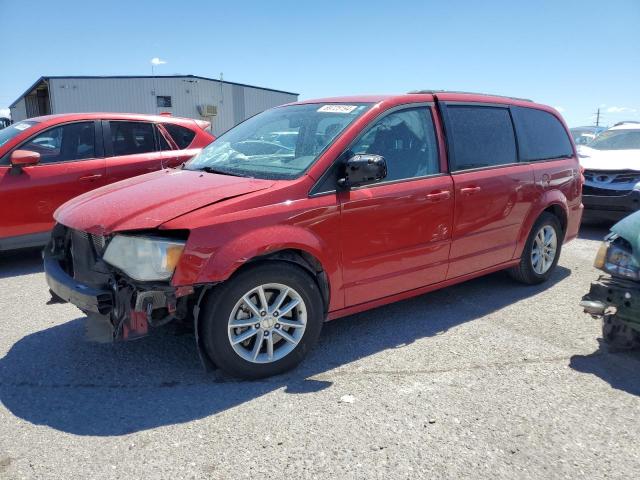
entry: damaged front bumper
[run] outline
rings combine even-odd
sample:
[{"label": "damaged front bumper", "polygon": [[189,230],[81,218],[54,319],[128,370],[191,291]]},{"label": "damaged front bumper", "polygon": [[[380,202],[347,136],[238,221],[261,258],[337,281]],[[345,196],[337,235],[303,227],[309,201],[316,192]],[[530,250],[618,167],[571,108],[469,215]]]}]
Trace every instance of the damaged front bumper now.
[{"label": "damaged front bumper", "polygon": [[51,239],[43,254],[45,275],[54,302],[70,302],[87,314],[97,314],[103,317],[111,327],[111,336],[113,340],[124,340],[138,338],[147,334],[150,327],[160,326],[174,320],[180,320],[187,317],[188,296],[195,291],[190,287],[176,288],[165,282],[136,282],[102,261],[106,240],[56,224]]},{"label": "damaged front bumper", "polygon": [[112,311],[114,302],[113,297],[113,292],[109,290],[92,287],[79,282],[74,279],[64,271],[58,260],[45,253],[44,260],[44,270],[47,283],[51,291],[62,301],[74,304],[81,310],[85,312],[91,312],[103,315],[109,314]]},{"label": "damaged front bumper", "polygon": [[630,281],[615,277],[605,276],[600,276],[597,281],[591,283],[590,289],[589,293],[584,296],[580,304],[584,308],[585,312],[597,317],[601,317],[607,313],[615,313],[618,319],[628,325],[635,330],[640,331],[640,283]]}]

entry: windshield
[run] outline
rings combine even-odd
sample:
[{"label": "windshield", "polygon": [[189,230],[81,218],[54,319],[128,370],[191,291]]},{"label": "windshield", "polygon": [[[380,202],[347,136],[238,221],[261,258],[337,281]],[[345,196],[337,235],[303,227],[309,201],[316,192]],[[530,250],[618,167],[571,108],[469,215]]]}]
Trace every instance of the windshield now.
[{"label": "windshield", "polygon": [[611,130],[603,132],[587,145],[591,148],[599,150],[617,150],[640,149],[640,129],[635,130],[630,129],[626,130]]},{"label": "windshield", "polygon": [[348,125],[370,108],[371,104],[305,104],[274,108],[261,113],[238,125],[219,137],[185,165],[185,169],[194,170],[206,170],[218,173],[267,179],[292,179],[301,175]]},{"label": "windshield", "polygon": [[34,125],[39,122],[33,121],[21,121],[23,122],[16,123],[5,128],[0,130],[0,147],[7,143],[9,141]]}]

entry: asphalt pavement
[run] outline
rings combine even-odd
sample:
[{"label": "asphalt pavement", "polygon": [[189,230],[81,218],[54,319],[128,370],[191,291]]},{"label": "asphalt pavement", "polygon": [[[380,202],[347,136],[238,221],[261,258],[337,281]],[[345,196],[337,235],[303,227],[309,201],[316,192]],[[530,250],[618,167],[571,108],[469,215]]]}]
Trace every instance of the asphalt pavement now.
[{"label": "asphalt pavement", "polygon": [[640,352],[613,353],[600,343],[600,324],[581,312],[578,302],[598,274],[591,263],[606,228],[589,227],[563,249],[559,266],[549,283],[533,287],[516,284],[503,272],[326,324],[319,344],[299,368],[283,376],[255,382],[236,381],[201,369],[192,337],[164,329],[145,339],[116,345],[87,343],[84,337],[84,317],[71,305],[50,305],[38,250],[0,254],[0,478],[165,478],[178,479],[287,478],[384,479],[407,478],[635,478],[640,469]]}]

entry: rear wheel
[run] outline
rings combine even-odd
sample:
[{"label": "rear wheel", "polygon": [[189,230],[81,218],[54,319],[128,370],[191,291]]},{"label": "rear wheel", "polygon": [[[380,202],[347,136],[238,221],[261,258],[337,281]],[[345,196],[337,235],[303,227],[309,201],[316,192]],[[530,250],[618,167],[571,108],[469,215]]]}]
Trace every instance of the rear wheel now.
[{"label": "rear wheel", "polygon": [[518,281],[528,284],[538,284],[544,282],[551,276],[557,264],[561,250],[563,238],[563,232],[558,218],[554,215],[544,211],[534,225],[530,233],[521,256],[520,263],[515,267],[509,270],[509,274]]},{"label": "rear wheel", "polygon": [[223,284],[207,299],[203,311],[203,338],[206,351],[216,365],[231,376],[252,379],[262,378],[282,373],[296,366],[316,342],[319,336],[324,318],[323,302],[317,284],[310,274],[298,266],[282,262],[266,262],[244,271]]},{"label": "rear wheel", "polygon": [[603,317],[602,334],[604,340],[612,347],[616,349],[631,349],[640,347],[640,333],[630,327],[625,323],[619,320],[617,316],[609,314]]}]

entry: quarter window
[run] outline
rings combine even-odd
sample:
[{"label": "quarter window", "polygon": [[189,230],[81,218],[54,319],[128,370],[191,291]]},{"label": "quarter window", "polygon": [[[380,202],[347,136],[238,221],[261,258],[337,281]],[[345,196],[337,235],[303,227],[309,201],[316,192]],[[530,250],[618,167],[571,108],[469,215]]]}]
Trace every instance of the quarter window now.
[{"label": "quarter window", "polygon": [[22,150],[28,150],[40,153],[40,164],[80,160],[95,157],[95,129],[94,122],[78,122],[59,126],[45,131],[41,133],[19,148]]},{"label": "quarter window", "polygon": [[119,156],[146,153],[156,151],[153,131],[153,126],[151,123],[137,122],[130,122],[110,121],[111,138],[113,149],[113,156]]},{"label": "quarter window", "polygon": [[156,136],[158,139],[159,149],[162,151],[172,150],[172,148],[163,134],[159,129],[157,125],[156,124],[155,129]]},{"label": "quarter window", "polygon": [[517,163],[517,155],[514,131],[508,108],[477,106],[448,105],[447,109],[449,121],[448,127],[449,131],[450,150],[453,154],[450,159],[452,171],[456,171]]},{"label": "quarter window", "polygon": [[573,156],[573,149],[568,134],[559,120],[549,112],[532,108],[518,107],[512,107],[517,128],[521,161],[528,161],[545,160]]},{"label": "quarter window", "polygon": [[363,153],[380,155],[384,157],[387,163],[388,174],[385,180],[397,180],[417,177],[439,173],[438,153],[434,128],[430,112],[426,107],[417,107],[391,113],[374,123],[350,150],[356,154]]},{"label": "quarter window", "polygon": [[195,132],[185,127],[178,125],[166,123],[163,126],[171,136],[179,149],[186,149],[190,145],[193,140],[195,136]]}]

